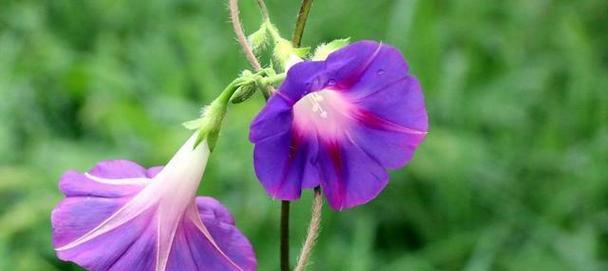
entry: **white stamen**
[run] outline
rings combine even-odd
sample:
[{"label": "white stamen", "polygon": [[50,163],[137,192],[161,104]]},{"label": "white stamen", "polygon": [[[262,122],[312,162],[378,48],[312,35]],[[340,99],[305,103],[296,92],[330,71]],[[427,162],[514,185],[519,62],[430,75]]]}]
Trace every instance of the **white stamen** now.
[{"label": "white stamen", "polygon": [[309,99],[309,100],[312,104],[312,112],[318,113],[316,112],[318,112],[321,118],[325,119],[328,117],[328,113],[323,107],[320,103],[324,101],[324,97],[318,93],[315,92],[310,95],[310,97],[306,97],[303,99]]}]

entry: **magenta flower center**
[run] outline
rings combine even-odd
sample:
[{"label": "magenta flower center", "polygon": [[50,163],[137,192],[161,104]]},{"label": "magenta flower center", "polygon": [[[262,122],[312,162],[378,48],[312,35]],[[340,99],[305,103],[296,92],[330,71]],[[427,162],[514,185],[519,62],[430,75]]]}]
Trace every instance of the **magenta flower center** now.
[{"label": "magenta flower center", "polygon": [[294,126],[300,132],[307,135],[318,135],[324,139],[338,139],[343,137],[349,126],[353,108],[352,103],[337,90],[329,89],[324,89],[319,91],[310,93],[305,96],[296,103],[293,108],[294,116]]}]

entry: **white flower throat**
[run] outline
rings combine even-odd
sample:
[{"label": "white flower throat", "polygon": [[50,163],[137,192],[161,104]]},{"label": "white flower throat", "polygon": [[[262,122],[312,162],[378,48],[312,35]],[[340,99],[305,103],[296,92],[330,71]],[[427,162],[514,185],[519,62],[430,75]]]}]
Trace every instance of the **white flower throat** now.
[{"label": "white flower throat", "polygon": [[347,130],[350,122],[352,110],[354,110],[352,103],[342,94],[340,90],[324,89],[306,95],[297,102],[293,107],[294,117],[294,126],[299,130],[306,133],[314,133],[326,138],[333,138],[342,137]]},{"label": "white flower throat", "polygon": [[322,104],[324,100],[323,96],[317,93],[312,93],[309,97],[305,97],[305,99],[309,99],[309,101],[312,105],[311,111],[315,113],[318,113],[321,118],[325,119],[329,116],[328,115],[327,111],[323,109]]}]

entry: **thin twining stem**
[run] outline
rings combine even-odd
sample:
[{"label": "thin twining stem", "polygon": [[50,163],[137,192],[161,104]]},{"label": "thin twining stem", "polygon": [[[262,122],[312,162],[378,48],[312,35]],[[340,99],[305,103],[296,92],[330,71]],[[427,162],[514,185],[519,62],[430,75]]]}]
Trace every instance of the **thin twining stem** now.
[{"label": "thin twining stem", "polygon": [[292,43],[295,48],[300,47],[303,33],[304,31],[305,25],[308,18],[313,1],[314,0],[302,0],[302,2],[298,15],[292,38]]},{"label": "thin twining stem", "polygon": [[249,44],[243,30],[242,24],[240,20],[239,13],[238,0],[229,0],[230,15],[233,28],[238,41],[241,46],[244,53],[248,61],[255,70],[257,71],[261,70],[261,66],[254,53],[253,50]]},{"label": "thin twining stem", "polygon": [[265,21],[269,21],[270,20],[269,15],[269,13],[266,5],[264,1],[265,0],[257,0],[258,5],[260,9],[262,16]]},{"label": "thin twining stem", "polygon": [[323,201],[320,188],[316,187],[314,190],[314,195],[312,208],[311,215],[311,219],[308,230],[306,238],[296,266],[294,271],[303,271],[306,267],[313,248],[316,242],[320,230],[320,226],[322,213],[322,209]]}]

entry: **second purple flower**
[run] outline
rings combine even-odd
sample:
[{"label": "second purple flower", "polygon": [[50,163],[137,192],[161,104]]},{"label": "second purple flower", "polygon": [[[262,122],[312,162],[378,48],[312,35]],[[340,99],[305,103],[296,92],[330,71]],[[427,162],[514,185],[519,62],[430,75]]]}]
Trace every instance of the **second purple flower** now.
[{"label": "second purple flower", "polygon": [[321,186],[331,207],[340,210],[366,203],[377,196],[388,182],[387,170],[402,167],[410,161],[417,147],[424,139],[428,130],[428,119],[421,88],[417,79],[408,73],[408,67],[401,53],[393,47],[372,41],[360,41],[330,54],[325,61],[304,61],[291,67],[283,84],[251,124],[250,139],[255,144],[254,159],[256,174],[267,191],[273,197],[284,200],[294,200],[300,198],[301,190]]}]

